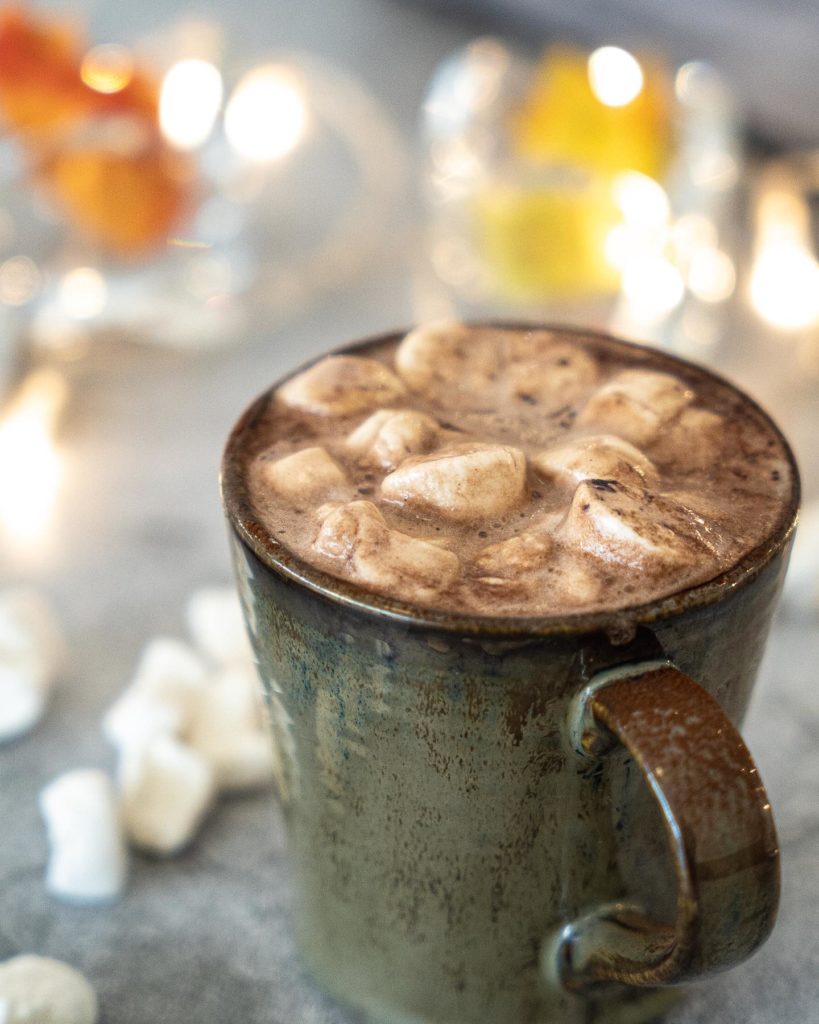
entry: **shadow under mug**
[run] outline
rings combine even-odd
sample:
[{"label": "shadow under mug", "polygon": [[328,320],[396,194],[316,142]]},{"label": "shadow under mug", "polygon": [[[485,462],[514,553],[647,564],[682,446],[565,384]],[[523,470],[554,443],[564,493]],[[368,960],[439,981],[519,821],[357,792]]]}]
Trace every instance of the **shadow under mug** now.
[{"label": "shadow under mug", "polygon": [[[323,987],[373,1020],[404,1024],[633,1024],[651,1019],[674,999],[679,984],[733,966],[752,954],[773,928],[779,897],[779,856],[771,808],[753,761],[739,734],[786,566],[799,499],[798,472],[788,447],[794,487],[775,531],[730,571],[703,585],[624,612],[541,618],[489,618],[430,611],[371,593],[306,565],[270,536],[254,516],[242,473],[242,453],[270,399],[269,390],[244,413],[227,440],[221,481],[238,583],[269,709],[277,774],[297,894],[296,927],[304,956]],[[715,377],[701,368],[652,350],[652,364],[695,384]],[[751,400],[721,381],[777,437],[778,429]],[[343,349],[362,353],[390,335]],[[608,338],[615,350],[640,348]]]}]

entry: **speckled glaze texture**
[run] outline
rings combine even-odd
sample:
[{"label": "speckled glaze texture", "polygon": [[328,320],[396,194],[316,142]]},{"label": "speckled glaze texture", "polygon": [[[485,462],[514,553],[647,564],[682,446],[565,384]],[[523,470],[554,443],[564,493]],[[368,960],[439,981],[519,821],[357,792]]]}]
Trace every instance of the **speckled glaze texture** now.
[{"label": "speckled glaze texture", "polygon": [[634,1024],[655,1019],[681,990],[657,988],[729,966],[751,953],[771,928],[779,892],[776,840],[764,790],[735,728],[745,714],[784,572],[795,522],[798,483],[777,535],[722,579],[628,613],[543,620],[480,619],[428,613],[364,593],[350,584],[305,569],[269,540],[254,521],[237,463],[244,429],[259,412],[257,402],[236,426],[223,463],[223,490],[239,587],[265,690],[298,901],[295,924],[305,958],[323,987],[380,1024]]},{"label": "speckled glaze texture", "polygon": [[[297,925],[304,954],[321,983],[340,998],[384,1021],[444,1024],[581,1024],[652,1019],[663,1001],[653,992],[625,987],[574,995],[544,978],[539,964],[546,936],[597,905],[635,899],[651,918],[674,924],[676,871],[657,806],[626,750],[591,762],[574,751],[567,725],[572,699],[598,670],[664,654],[715,697],[736,724],[742,719],[761,655],[784,562],[780,554],[752,582],[718,603],[655,623],[626,644],[613,644],[603,635],[491,639],[415,627],[338,605],[281,577],[236,538],[234,554],[270,712],[299,905]],[[707,759],[714,754],[692,736],[685,755]],[[645,698],[663,707],[663,680],[657,678]]]}]

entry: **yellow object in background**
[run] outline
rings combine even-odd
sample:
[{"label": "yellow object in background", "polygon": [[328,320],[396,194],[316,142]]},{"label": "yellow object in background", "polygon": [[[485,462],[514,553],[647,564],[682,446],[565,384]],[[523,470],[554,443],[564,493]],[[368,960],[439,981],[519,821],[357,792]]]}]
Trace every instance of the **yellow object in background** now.
[{"label": "yellow object in background", "polygon": [[605,173],[632,169],[659,179],[663,176],[668,164],[672,143],[670,101],[666,74],[656,63],[645,60],[639,61],[626,51],[616,47],[603,47],[591,54],[565,46],[556,46],[548,49],[536,69],[530,89],[520,108],[511,115],[509,127],[512,153],[517,159],[541,163],[561,162]]},{"label": "yellow object in background", "polygon": [[590,54],[567,46],[550,47],[535,70],[529,91],[518,108],[507,113],[506,126],[508,158],[473,199],[473,219],[476,241],[498,288],[512,299],[552,297],[567,299],[615,292],[620,284],[620,269],[610,254],[610,241],[626,220],[619,195],[623,175],[636,172],[653,183],[664,176],[672,153],[672,127],[668,80],[661,67],[616,47],[603,47]]},{"label": "yellow object in background", "polygon": [[619,287],[619,274],[605,258],[606,239],[622,217],[612,199],[610,189],[596,180],[577,186],[529,187],[499,183],[491,186],[475,197],[474,214],[478,245],[502,292],[512,298],[525,298],[541,294],[558,295],[565,298],[581,297],[590,293],[611,293]]}]

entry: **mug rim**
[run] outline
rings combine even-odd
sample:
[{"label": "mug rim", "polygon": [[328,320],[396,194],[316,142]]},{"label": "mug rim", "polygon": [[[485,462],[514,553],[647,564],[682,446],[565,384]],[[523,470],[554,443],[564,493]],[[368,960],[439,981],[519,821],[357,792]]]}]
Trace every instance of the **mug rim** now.
[{"label": "mug rim", "polygon": [[764,541],[749,551],[732,567],[707,581],[654,600],[612,610],[534,616],[485,615],[428,608],[379,593],[310,565],[274,538],[253,513],[242,468],[242,440],[267,408],[271,395],[281,385],[329,355],[352,354],[401,339],[409,329],[387,331],[321,352],[277,379],[250,403],[231,429],[221,458],[220,487],[223,505],[231,528],[265,566],[287,581],[331,602],[362,614],[414,626],[467,635],[494,636],[499,638],[569,636],[601,632],[629,637],[636,628],[715,603],[750,584],[787,545],[796,527],[801,493],[800,476],[794,453],[776,422],[752,397],[725,377],[695,362],[642,343],[624,340],[603,331],[536,321],[465,320],[467,327],[524,331],[541,330],[590,338],[626,352],[647,352],[662,365],[686,371],[683,376],[713,379],[732,392],[763,421],[781,443],[791,472],[791,492],[779,520]]}]

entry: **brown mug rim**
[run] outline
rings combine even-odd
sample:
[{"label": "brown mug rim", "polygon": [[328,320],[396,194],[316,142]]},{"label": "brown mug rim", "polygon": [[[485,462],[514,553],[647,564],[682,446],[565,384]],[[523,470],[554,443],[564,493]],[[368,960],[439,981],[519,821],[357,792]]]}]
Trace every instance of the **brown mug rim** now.
[{"label": "brown mug rim", "polygon": [[427,608],[374,592],[309,565],[269,534],[253,513],[242,470],[241,441],[267,408],[274,389],[329,355],[356,353],[403,338],[408,329],[385,332],[317,354],[275,381],[250,403],[231,429],[223,454],[219,480],[224,510],[235,533],[266,566],[290,583],[296,584],[333,603],[358,612],[413,626],[463,634],[506,638],[579,635],[600,632],[629,635],[635,628],[713,604],[750,584],[788,543],[796,526],[801,490],[799,471],[792,448],[770,415],[749,395],[725,377],[700,364],[647,345],[618,338],[603,331],[539,322],[489,320],[470,322],[466,326],[522,331],[541,330],[586,337],[631,353],[649,351],[652,359],[684,376],[718,381],[761,418],[781,443],[791,469],[791,495],[776,526],[763,542],[745,554],[734,566],[710,580],[659,599],[610,611],[584,612],[542,616],[489,616]]}]

